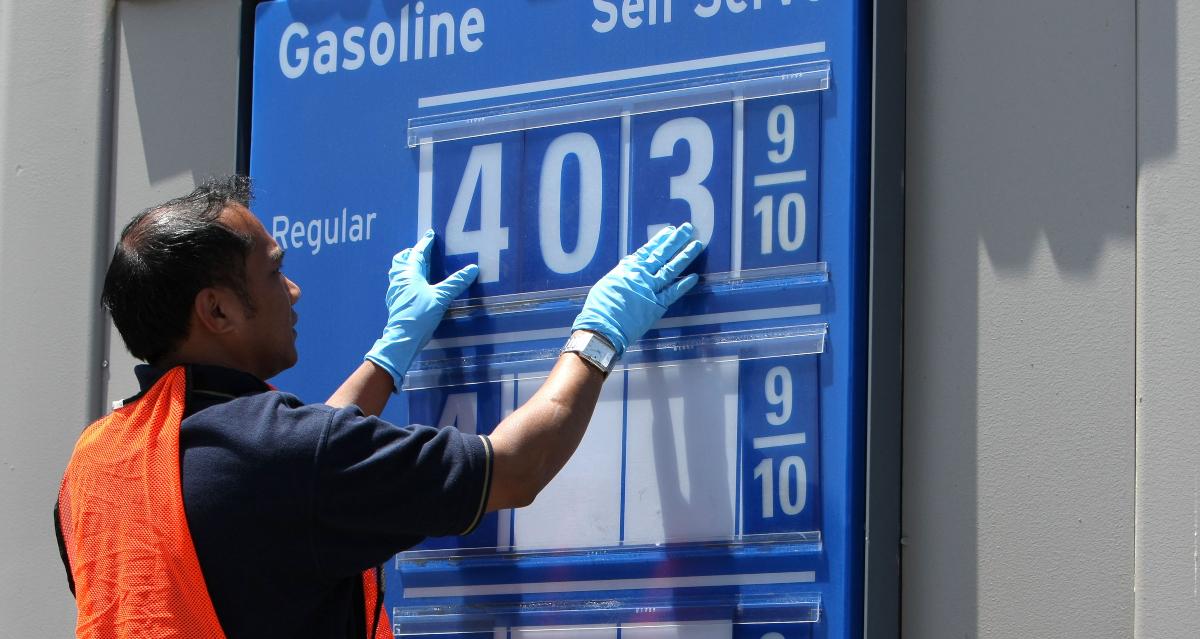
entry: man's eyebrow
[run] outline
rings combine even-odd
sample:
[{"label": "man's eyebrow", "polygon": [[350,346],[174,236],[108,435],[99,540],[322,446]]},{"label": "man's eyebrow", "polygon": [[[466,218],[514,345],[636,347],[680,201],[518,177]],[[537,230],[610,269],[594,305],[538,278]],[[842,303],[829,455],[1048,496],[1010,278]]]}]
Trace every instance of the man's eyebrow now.
[{"label": "man's eyebrow", "polygon": [[285,256],[286,250],[277,246],[271,250],[269,254],[269,258],[273,263],[278,264],[283,262]]}]

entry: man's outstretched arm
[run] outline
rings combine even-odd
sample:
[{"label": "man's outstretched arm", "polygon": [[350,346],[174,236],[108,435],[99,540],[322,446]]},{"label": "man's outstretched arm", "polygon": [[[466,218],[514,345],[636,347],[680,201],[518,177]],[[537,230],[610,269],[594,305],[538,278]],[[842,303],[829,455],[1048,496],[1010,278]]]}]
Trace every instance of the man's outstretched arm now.
[{"label": "man's outstretched arm", "polygon": [[493,449],[492,487],[487,504],[487,511],[527,506],[561,469],[580,444],[595,407],[606,376],[572,352],[560,356],[549,377],[534,395],[500,424],[490,436]]},{"label": "man's outstretched arm", "polygon": [[[528,505],[563,467],[579,445],[596,405],[605,376],[601,370],[576,353],[563,353],[559,358],[549,377],[532,398],[499,424],[490,437],[493,450],[492,488],[486,505],[489,511]],[[636,252],[626,257],[591,289],[583,309],[573,324],[573,331],[588,331],[603,337],[619,357],[663,315],[668,307],[695,285],[697,275],[679,277],[704,248],[700,242],[692,240],[693,230],[689,223],[677,228],[667,227]]]},{"label": "man's outstretched arm", "polygon": [[347,378],[325,403],[333,408],[340,408],[351,405],[357,405],[364,415],[377,416],[381,414],[395,388],[395,381],[389,372],[372,361],[366,360]]},{"label": "man's outstretched arm", "polygon": [[337,409],[354,403],[367,415],[379,415],[393,392],[401,387],[404,375],[443,318],[448,307],[477,277],[478,267],[472,263],[435,285],[428,282],[430,253],[435,234],[429,229],[413,248],[400,251],[393,258],[386,298],[389,316],[383,334],[366,355],[363,362],[325,403]]}]

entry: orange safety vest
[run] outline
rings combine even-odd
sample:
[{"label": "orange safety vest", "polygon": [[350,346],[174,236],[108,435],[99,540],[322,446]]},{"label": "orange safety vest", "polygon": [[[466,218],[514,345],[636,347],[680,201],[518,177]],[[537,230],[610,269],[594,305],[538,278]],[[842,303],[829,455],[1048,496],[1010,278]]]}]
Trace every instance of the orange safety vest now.
[{"label": "orange safety vest", "polygon": [[[187,381],[184,367],[172,368],[141,397],[88,426],[77,443],[60,488],[57,510],[61,541],[69,563],[78,609],[76,637],[91,639],[224,639],[225,635],[216,616],[195,551],[184,508],[181,484],[179,433],[184,412]],[[368,639],[393,639],[391,625],[379,601],[376,568],[363,573]]]}]

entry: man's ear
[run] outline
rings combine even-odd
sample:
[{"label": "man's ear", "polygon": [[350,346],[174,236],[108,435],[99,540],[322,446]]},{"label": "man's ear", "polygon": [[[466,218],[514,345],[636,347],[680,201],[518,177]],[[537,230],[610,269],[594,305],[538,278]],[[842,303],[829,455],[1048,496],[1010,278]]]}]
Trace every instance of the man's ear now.
[{"label": "man's ear", "polygon": [[224,334],[235,329],[241,316],[241,307],[235,295],[227,289],[215,287],[207,287],[198,292],[194,301],[194,309],[195,321],[206,331],[213,334]]}]

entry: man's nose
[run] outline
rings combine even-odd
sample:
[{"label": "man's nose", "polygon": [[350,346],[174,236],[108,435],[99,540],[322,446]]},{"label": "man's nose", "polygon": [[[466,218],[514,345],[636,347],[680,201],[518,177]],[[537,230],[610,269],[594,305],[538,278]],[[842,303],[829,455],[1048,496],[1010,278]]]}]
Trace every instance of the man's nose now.
[{"label": "man's nose", "polygon": [[289,293],[291,297],[291,302],[293,305],[298,302],[301,296],[301,289],[294,281],[289,278],[287,278],[288,285],[289,289]]}]

